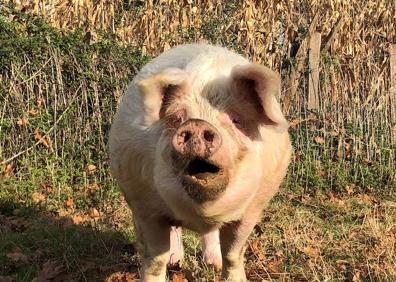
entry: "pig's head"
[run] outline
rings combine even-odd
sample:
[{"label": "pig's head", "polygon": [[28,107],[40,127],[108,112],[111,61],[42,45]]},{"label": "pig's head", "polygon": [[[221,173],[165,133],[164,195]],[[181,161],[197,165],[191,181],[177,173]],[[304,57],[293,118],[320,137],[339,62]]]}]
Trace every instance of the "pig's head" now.
[{"label": "pig's head", "polygon": [[257,146],[262,143],[261,128],[266,127],[278,132],[286,131],[288,126],[275,97],[280,90],[280,81],[278,75],[264,66],[252,64],[234,66],[220,72],[211,70],[195,72],[178,69],[166,69],[160,73],[139,81],[138,86],[143,99],[145,111],[145,122],[148,127],[156,128],[160,132],[157,145],[156,165],[162,166],[154,170],[154,177],[157,181],[162,197],[171,198],[175,201],[181,197],[189,198],[198,205],[221,198],[226,192],[233,180],[240,172],[239,164],[244,158],[246,154],[258,154]]}]

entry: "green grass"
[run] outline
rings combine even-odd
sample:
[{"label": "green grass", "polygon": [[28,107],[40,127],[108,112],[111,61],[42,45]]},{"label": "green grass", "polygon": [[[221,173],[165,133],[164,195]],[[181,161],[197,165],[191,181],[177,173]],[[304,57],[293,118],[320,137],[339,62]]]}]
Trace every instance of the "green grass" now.
[{"label": "green grass", "polygon": [[[133,276],[138,276],[139,259],[133,247],[134,234],[131,215],[109,172],[107,154],[107,133],[120,96],[135,73],[148,59],[133,46],[121,46],[113,36],[103,33],[97,42],[87,42],[81,30],[72,32],[54,29],[37,17],[28,16],[10,9],[0,11],[0,162],[7,160],[0,178],[0,275],[19,281],[30,281],[36,277],[50,276],[67,281],[74,280],[90,281],[105,280],[121,281]],[[391,146],[380,148],[377,160],[368,160],[363,152],[354,151],[362,128],[349,123],[344,133],[330,134],[334,129],[326,123],[324,114],[305,113],[313,118],[290,128],[295,154],[282,190],[273,200],[251,237],[245,257],[248,277],[253,281],[269,280],[282,281],[395,281],[396,208],[395,171],[389,164]],[[184,238],[186,253],[186,264],[181,270],[170,270],[170,276],[181,271],[191,280],[213,281],[220,275],[202,263],[198,236],[186,231]],[[214,20],[203,24],[202,29],[209,40],[218,39],[221,22]],[[374,138],[380,145],[385,129],[378,125]],[[37,143],[36,128],[46,137],[49,145]],[[29,125],[17,124],[22,117],[28,118]]]}]

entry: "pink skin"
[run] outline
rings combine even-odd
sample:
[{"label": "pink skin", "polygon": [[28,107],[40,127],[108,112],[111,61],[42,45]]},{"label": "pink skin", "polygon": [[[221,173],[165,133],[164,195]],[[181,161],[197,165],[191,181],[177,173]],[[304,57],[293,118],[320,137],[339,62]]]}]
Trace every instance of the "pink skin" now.
[{"label": "pink skin", "polygon": [[121,103],[110,132],[110,157],[113,174],[117,179],[133,212],[136,234],[143,257],[141,274],[143,281],[166,281],[166,265],[183,264],[182,226],[202,234],[202,251],[204,262],[222,270],[222,279],[228,281],[246,281],[243,259],[246,241],[254,226],[260,219],[261,211],[277,191],[286,172],[292,150],[287,130],[288,125],[275,98],[280,88],[279,76],[263,66],[253,64],[235,54],[218,47],[192,45],[174,49],[155,60],[140,72],[131,84]]},{"label": "pink skin", "polygon": [[[204,262],[209,266],[213,266],[219,272],[222,268],[222,260],[219,234],[219,230],[214,230],[202,236],[202,254]],[[184,257],[184,253],[182,241],[182,229],[179,227],[171,227],[170,240],[170,245],[169,258],[168,265],[173,266],[177,265],[182,266]]]},{"label": "pink skin", "polygon": [[218,271],[222,269],[222,258],[221,251],[219,234],[219,230],[215,230],[205,234],[202,238],[202,245],[203,259],[206,264],[212,266]]},{"label": "pink skin", "polygon": [[179,127],[174,135],[172,139],[172,143],[174,150],[183,155],[189,155],[191,154],[197,157],[205,158],[212,155],[220,148],[221,144],[221,139],[217,129],[208,123],[202,120],[194,119],[190,119]]},{"label": "pink skin", "polygon": [[180,227],[176,227],[172,226],[171,228],[170,239],[170,244],[169,259],[168,264],[172,266],[178,265],[180,266],[183,264],[184,254],[182,239],[182,230]]}]

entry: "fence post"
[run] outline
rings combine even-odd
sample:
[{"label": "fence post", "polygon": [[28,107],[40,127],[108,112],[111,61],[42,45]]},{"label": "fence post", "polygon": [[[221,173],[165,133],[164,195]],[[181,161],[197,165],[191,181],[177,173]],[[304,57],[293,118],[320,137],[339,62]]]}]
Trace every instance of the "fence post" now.
[{"label": "fence post", "polygon": [[396,44],[390,44],[390,51],[389,49],[390,57],[390,91],[392,98],[392,99],[396,99]]},{"label": "fence post", "polygon": [[395,145],[396,143],[396,44],[390,44],[389,48],[390,62],[390,97],[391,111],[391,115],[390,119],[392,128],[391,129],[391,135],[393,136],[392,140]]},{"label": "fence post", "polygon": [[321,35],[318,31],[312,34],[310,39],[309,52],[309,81],[308,104],[308,109],[319,109],[319,96],[318,92],[319,88],[319,71],[320,55],[321,39]]}]

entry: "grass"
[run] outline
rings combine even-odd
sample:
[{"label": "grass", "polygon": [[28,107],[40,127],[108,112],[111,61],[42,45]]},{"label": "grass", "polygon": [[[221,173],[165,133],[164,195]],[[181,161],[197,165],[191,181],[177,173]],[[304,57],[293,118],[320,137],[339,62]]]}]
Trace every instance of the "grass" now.
[{"label": "grass", "polygon": [[[3,167],[0,178],[0,280],[30,281],[34,278],[61,281],[129,281],[138,277],[139,259],[133,247],[134,236],[131,215],[109,172],[106,150],[108,130],[120,96],[135,73],[148,59],[137,46],[121,44],[114,34],[101,31],[98,40],[90,40],[88,34],[81,29],[69,30],[53,28],[39,17],[20,12],[10,6],[0,12],[0,161]],[[289,172],[281,191],[274,199],[250,238],[245,258],[248,278],[253,281],[269,280],[276,281],[396,281],[396,201],[394,155],[388,134],[388,124],[381,122],[373,126],[371,121],[352,117],[341,112],[329,117],[332,107],[326,111],[308,112],[303,105],[296,103],[294,114],[288,116],[295,152]],[[199,247],[199,238],[191,232],[186,232],[184,238],[186,250],[186,263],[183,268],[170,270],[168,274],[173,281],[185,277],[192,281],[214,281],[220,275],[202,262]],[[209,19],[203,22],[200,31],[208,41],[228,42],[220,36],[228,18],[219,19]],[[326,63],[330,69],[334,61],[337,69],[342,68],[333,54]],[[237,48],[238,42],[234,34],[230,47]],[[181,30],[183,38],[196,36]],[[230,4],[229,10],[235,13],[235,6]],[[303,77],[301,91],[307,86]],[[374,121],[379,112],[373,112]]]},{"label": "grass", "polygon": [[[246,255],[247,272],[249,280],[258,281],[264,279],[278,281],[334,281],[338,280],[361,281],[392,281],[396,278],[395,227],[396,206],[393,194],[383,198],[369,194],[355,193],[339,195],[327,194],[317,189],[313,196],[282,191],[274,200],[265,213],[262,222],[257,225],[250,239]],[[81,215],[84,208],[73,207],[74,211],[59,212],[47,211],[45,202],[28,205],[24,203],[16,204],[14,197],[1,195],[1,209],[0,270],[2,275],[13,277],[17,281],[29,281],[33,278],[43,274],[43,265],[49,262],[53,262],[62,269],[56,274],[57,279],[92,281],[125,281],[129,274],[138,277],[139,260],[133,246],[132,220],[128,209],[124,202],[110,206],[98,216],[87,211],[86,216]],[[186,263],[182,270],[183,275],[192,280],[214,281],[219,275],[202,262],[199,247],[199,239],[188,231],[183,238],[186,249]],[[23,259],[12,257],[15,253],[23,255]],[[168,272],[171,277],[181,270]],[[82,222],[77,224],[79,217],[84,218]],[[7,198],[11,202],[3,202]]]}]

